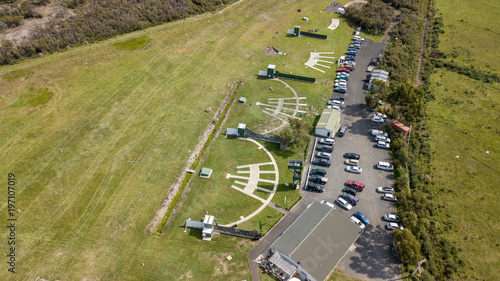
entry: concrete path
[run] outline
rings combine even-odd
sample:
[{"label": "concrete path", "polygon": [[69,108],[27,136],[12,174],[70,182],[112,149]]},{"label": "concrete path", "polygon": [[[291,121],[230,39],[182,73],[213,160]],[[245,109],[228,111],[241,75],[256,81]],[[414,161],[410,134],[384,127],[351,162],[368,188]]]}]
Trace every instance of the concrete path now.
[{"label": "concrete path", "polygon": [[[245,188],[241,188],[235,185],[231,185],[232,188],[249,196],[263,203],[258,209],[248,216],[246,217],[241,216],[242,219],[222,226],[226,227],[230,227],[236,224],[240,224],[250,219],[262,211],[265,207],[269,205],[277,190],[279,179],[279,172],[277,164],[273,156],[266,148],[256,141],[252,139],[245,138],[240,140],[244,140],[252,142],[257,145],[258,149],[262,149],[269,157],[271,161],[269,162],[237,166],[238,171],[238,175],[227,174],[226,178],[231,178],[243,180],[246,180],[246,182],[235,180],[235,184],[243,186]],[[270,193],[269,197],[266,200],[252,193],[256,190]],[[273,184],[273,190],[260,187],[257,185],[259,181],[271,183]],[[275,178],[274,180],[260,179],[260,174],[270,174],[274,172]],[[275,171],[260,171],[260,166],[266,166],[268,165],[273,165]],[[241,169],[249,169],[247,170],[239,170]]]}]

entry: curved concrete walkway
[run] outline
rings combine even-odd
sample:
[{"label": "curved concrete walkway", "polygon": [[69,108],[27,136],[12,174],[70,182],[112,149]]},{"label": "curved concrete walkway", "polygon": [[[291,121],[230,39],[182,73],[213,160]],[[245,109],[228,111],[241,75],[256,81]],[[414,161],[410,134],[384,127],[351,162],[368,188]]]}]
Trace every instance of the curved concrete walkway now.
[{"label": "curved concrete walkway", "polygon": [[[271,162],[267,162],[263,163],[240,166],[237,167],[238,169],[247,167],[251,169],[248,171],[238,171],[239,174],[248,173],[250,177],[238,176],[228,174],[227,178],[235,178],[247,180],[249,181],[246,184],[238,181],[235,181],[236,184],[240,184],[245,185],[245,188],[243,189],[233,185],[231,187],[262,202],[263,203],[258,209],[248,216],[243,218],[240,220],[222,226],[226,227],[230,227],[236,224],[240,224],[252,218],[263,210],[270,203],[276,192],[278,187],[279,177],[279,172],[277,164],[273,156],[266,148],[256,141],[252,139],[239,139],[252,142],[258,146],[258,149],[262,149],[270,158]],[[273,190],[271,191],[257,186],[258,181],[262,181],[269,182],[274,184]],[[256,189],[262,191],[269,192],[270,194],[268,198],[266,199],[261,198],[253,194]],[[275,173],[275,179],[271,180],[259,179],[260,173]],[[259,171],[259,166],[263,165],[273,165],[275,171]]]}]

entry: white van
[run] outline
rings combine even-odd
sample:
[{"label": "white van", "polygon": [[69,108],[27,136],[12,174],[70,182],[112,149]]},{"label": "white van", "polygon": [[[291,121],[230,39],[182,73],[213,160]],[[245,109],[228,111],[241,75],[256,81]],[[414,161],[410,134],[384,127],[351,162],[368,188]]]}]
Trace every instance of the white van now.
[{"label": "white van", "polygon": [[364,38],[361,37],[356,35],[356,36],[353,37],[354,40],[359,40],[364,41]]},{"label": "white van", "polygon": [[390,171],[394,170],[394,166],[387,162],[379,161],[377,165],[377,168],[383,170]]}]

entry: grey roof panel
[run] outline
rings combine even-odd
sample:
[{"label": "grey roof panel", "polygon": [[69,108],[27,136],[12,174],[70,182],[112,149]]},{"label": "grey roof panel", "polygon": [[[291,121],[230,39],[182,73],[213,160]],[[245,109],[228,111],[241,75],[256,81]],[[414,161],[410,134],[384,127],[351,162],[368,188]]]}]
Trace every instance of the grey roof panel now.
[{"label": "grey roof panel", "polygon": [[269,247],[289,256],[311,232],[326,215],[329,211],[333,210],[329,207],[318,203],[314,203],[298,217],[292,225]]}]

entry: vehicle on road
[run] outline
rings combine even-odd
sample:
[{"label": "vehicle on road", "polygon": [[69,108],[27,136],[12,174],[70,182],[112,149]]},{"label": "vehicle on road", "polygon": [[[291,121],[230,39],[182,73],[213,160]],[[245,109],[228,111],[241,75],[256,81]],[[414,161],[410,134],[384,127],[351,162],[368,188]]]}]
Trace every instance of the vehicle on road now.
[{"label": "vehicle on road", "polygon": [[387,201],[394,202],[396,202],[397,201],[397,197],[393,194],[389,193],[385,193],[383,196],[383,199]]},{"label": "vehicle on road", "polygon": [[388,213],[384,215],[384,220],[388,222],[392,222],[399,223],[400,219],[399,221],[399,216],[396,216],[398,215]]},{"label": "vehicle on road", "polygon": [[390,149],[390,143],[389,143],[382,141],[378,141],[377,143],[377,147],[380,148],[386,149]]},{"label": "vehicle on road", "polygon": [[320,200],[320,204],[325,205],[333,209],[337,208],[335,206],[335,205],[325,200],[322,200],[321,202]]},{"label": "vehicle on road", "polygon": [[320,145],[321,144],[333,146],[335,144],[335,140],[331,138],[323,138],[319,140]]},{"label": "vehicle on road", "polygon": [[345,171],[352,173],[359,174],[363,173],[362,172],[362,168],[355,166],[347,166],[345,169]]},{"label": "vehicle on road", "polygon": [[325,176],[327,173],[327,171],[323,169],[313,169],[310,171],[310,175],[314,175]]},{"label": "vehicle on road", "polygon": [[317,184],[311,183],[309,182],[306,186],[306,190],[320,193],[324,192],[324,187]]},{"label": "vehicle on road", "polygon": [[316,147],[316,151],[325,152],[331,153],[333,150],[333,146],[323,145],[317,145]]},{"label": "vehicle on road", "polygon": [[382,135],[377,135],[377,137],[376,135],[374,139],[376,142],[381,141],[387,142],[389,143],[391,142],[390,138],[386,137]]},{"label": "vehicle on road", "polygon": [[316,155],[317,158],[330,159],[331,159],[331,154],[326,152],[318,152]]},{"label": "vehicle on road", "polygon": [[345,153],[343,156],[344,158],[353,159],[359,160],[360,159],[360,155],[356,153]]},{"label": "vehicle on road", "polygon": [[351,204],[351,205],[356,206],[359,201],[360,200],[356,197],[350,194],[344,192],[339,196],[341,197]]},{"label": "vehicle on road", "polygon": [[362,213],[358,211],[354,213],[353,216],[357,218],[361,221],[366,225],[369,224],[369,219]]},{"label": "vehicle on road", "polygon": [[383,123],[384,121],[384,119],[380,117],[375,116],[371,118],[371,121],[377,123]]},{"label": "vehicle on road", "polygon": [[341,88],[337,87],[333,89],[335,90],[334,91],[338,93],[346,94],[347,93],[347,89],[345,88]]},{"label": "vehicle on road", "polygon": [[359,182],[351,180],[348,180],[346,183],[347,186],[350,187],[354,188],[359,191],[363,191],[365,187],[365,185]]},{"label": "vehicle on road", "polygon": [[359,160],[351,159],[346,159],[344,162],[344,164],[348,165],[357,166],[359,162]]},{"label": "vehicle on road", "polygon": [[346,126],[342,126],[340,130],[339,131],[339,137],[343,137],[343,136],[346,132],[347,131],[347,127]]},{"label": "vehicle on road", "polygon": [[388,171],[392,171],[394,170],[394,166],[387,162],[381,161],[379,161],[376,166],[377,168],[378,169]]},{"label": "vehicle on road", "polygon": [[311,182],[318,183],[322,185],[326,184],[328,180],[326,177],[323,177],[319,175],[312,175],[309,177],[309,181]]},{"label": "vehicle on road", "polygon": [[313,160],[312,163],[314,165],[320,166],[329,167],[331,166],[331,162],[329,160],[320,158],[317,158]]},{"label": "vehicle on road", "polygon": [[342,207],[347,210],[351,210],[352,209],[352,205],[350,205],[347,201],[340,197],[335,201],[335,202]]},{"label": "vehicle on road", "polygon": [[335,105],[328,105],[327,108],[330,109],[334,109],[340,111],[341,111],[341,108],[339,106]]},{"label": "vehicle on road", "polygon": [[362,229],[363,229],[367,226],[359,220],[359,219],[354,216],[351,216],[351,221],[355,223],[356,225]]},{"label": "vehicle on road", "polygon": [[347,188],[343,188],[342,191],[343,192],[350,194],[354,196],[358,195],[357,194],[357,191],[353,188],[345,187]]},{"label": "vehicle on road", "polygon": [[394,189],[391,187],[378,187],[377,190],[377,192],[382,193],[394,193]]},{"label": "vehicle on road", "polygon": [[385,132],[380,130],[374,129],[373,128],[371,132],[372,136],[374,136],[381,135],[385,137],[388,137],[388,134]]},{"label": "vehicle on road", "polygon": [[404,227],[400,226],[399,224],[394,222],[391,222],[386,225],[386,226],[388,230],[391,230],[398,229],[402,231],[404,230]]},{"label": "vehicle on road", "polygon": [[386,119],[387,117],[387,115],[379,112],[375,112],[373,116],[382,117],[380,118]]}]

